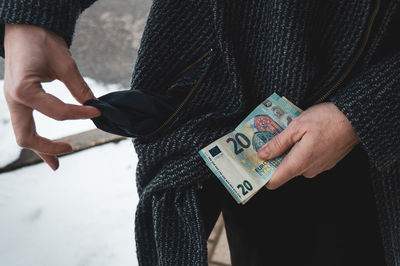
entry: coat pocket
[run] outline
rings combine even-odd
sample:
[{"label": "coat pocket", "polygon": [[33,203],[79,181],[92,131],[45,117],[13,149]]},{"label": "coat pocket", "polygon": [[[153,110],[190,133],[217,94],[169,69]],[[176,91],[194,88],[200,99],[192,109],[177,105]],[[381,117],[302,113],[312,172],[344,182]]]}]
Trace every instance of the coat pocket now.
[{"label": "coat pocket", "polygon": [[102,111],[102,116],[91,119],[98,128],[110,133],[130,137],[151,137],[163,132],[173,125],[178,119],[179,114],[189,105],[194,93],[205,77],[213,61],[214,53],[211,48],[199,58],[182,70],[171,82],[167,82],[161,92],[156,92],[148,89],[146,90],[135,89],[124,91],[113,92],[100,97],[98,100],[89,100],[84,104],[94,106]]},{"label": "coat pocket", "polygon": [[174,99],[172,105],[170,106],[174,106],[174,110],[164,121],[159,127],[149,133],[144,136],[149,137],[156,135],[176,122],[177,117],[181,112],[185,110],[185,107],[189,105],[193,95],[207,74],[210,67],[213,61],[214,53],[212,49],[210,49],[198,59],[188,66],[182,71],[180,72],[169,87],[167,91],[167,97],[171,97],[171,99]]}]

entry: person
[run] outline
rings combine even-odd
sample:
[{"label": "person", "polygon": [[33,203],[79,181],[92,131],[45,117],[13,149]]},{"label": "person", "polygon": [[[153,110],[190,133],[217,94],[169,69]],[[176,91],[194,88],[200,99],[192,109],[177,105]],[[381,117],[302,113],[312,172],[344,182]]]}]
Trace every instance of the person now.
[{"label": "person", "polygon": [[[52,141],[37,135],[32,117],[32,109],[58,120],[92,117],[98,127],[132,136],[138,157],[137,182],[140,199],[136,216],[136,236],[138,260],[141,265],[207,265],[207,238],[221,210],[224,216],[233,265],[400,265],[400,121],[400,44],[397,35],[400,18],[400,3],[392,0],[340,1],[191,1],[154,0],[143,36],[131,82],[131,89],[163,95],[179,86],[184,96],[174,112],[152,133],[140,135],[130,134],[130,121],[118,117],[126,111],[110,98],[96,99],[83,80],[69,51],[75,22],[80,13],[95,1],[44,1],[8,0],[0,3],[0,17],[4,27],[5,82],[4,89],[17,142],[20,146],[32,149],[55,170],[58,166],[57,155],[71,151],[69,144]],[[199,157],[198,150],[232,130],[252,109],[275,91],[306,110],[282,132],[261,148],[258,154],[261,159],[271,159],[291,149],[265,188],[243,206],[236,205]],[[60,79],[77,100],[86,106],[64,104],[41,89],[40,82]]]}]

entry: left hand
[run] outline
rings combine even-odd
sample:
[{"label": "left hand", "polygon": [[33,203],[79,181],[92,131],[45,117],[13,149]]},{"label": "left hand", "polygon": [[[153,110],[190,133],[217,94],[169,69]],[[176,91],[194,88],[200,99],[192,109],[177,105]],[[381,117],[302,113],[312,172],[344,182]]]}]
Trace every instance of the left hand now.
[{"label": "left hand", "polygon": [[55,171],[59,166],[58,155],[72,152],[72,147],[69,143],[60,141],[53,141],[38,134],[32,112],[36,110],[49,117],[59,121],[69,119],[85,119],[92,118],[102,115],[99,110],[91,106],[86,106],[64,103],[59,99],[43,90],[41,83],[52,81],[56,79],[62,81],[75,99],[82,104],[86,101],[95,97],[81,75],[64,39],[53,32],[42,27],[18,24],[6,24],[4,40],[5,60],[4,85],[4,94],[9,108],[11,120],[17,144],[21,147],[31,149],[40,157]]},{"label": "left hand", "polygon": [[282,155],[287,149],[292,148],[278,167],[270,180],[266,185],[268,189],[276,189],[288,181],[297,176],[302,175],[308,178],[312,178],[322,172],[332,168],[344,157],[349,153],[360,140],[355,132],[346,116],[332,103],[322,103],[309,108],[291,122],[288,127],[261,148],[258,152],[259,159],[268,160]]}]

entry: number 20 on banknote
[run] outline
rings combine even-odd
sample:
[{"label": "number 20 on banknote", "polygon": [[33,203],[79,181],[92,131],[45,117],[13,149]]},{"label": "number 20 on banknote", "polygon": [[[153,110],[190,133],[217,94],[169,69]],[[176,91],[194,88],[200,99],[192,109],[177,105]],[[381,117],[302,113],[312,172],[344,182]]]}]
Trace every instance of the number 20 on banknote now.
[{"label": "number 20 on banknote", "polygon": [[282,160],[284,156],[266,161],[260,160],[257,155],[257,151],[267,142],[282,131],[292,120],[292,119],[300,114],[302,111],[286,99],[274,93],[258,106],[231,132],[213,142],[199,151],[200,154],[208,166],[218,178],[238,203],[245,203],[262,187],[266,184]]}]

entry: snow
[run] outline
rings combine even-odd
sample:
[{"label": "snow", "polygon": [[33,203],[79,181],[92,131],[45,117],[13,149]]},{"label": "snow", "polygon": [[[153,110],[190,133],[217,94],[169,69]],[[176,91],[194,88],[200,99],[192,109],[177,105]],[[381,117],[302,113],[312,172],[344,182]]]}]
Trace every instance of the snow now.
[{"label": "snow", "polygon": [[[36,124],[37,132],[41,135],[51,139],[56,139],[95,128],[94,124],[89,120],[80,120],[56,121],[34,110],[34,117]],[[15,141],[8,110],[4,96],[4,93],[0,93],[0,167],[3,167],[17,159],[21,150]],[[42,84],[44,90],[67,103],[79,104],[71,95],[62,82],[57,80],[52,82]],[[119,84],[104,84],[87,77],[84,78],[96,97],[100,97],[100,96],[113,91],[124,89]],[[4,81],[0,79],[0,88],[3,88]]]},{"label": "snow", "polygon": [[0,174],[0,265],[15,266],[112,266],[137,265],[134,235],[134,216],[138,198],[136,191],[134,175],[137,159],[130,141],[124,140],[117,144],[112,143],[100,146],[60,158],[60,168],[54,172],[49,167],[43,163]]},{"label": "snow", "polygon": [[[130,140],[125,140],[116,144],[112,143],[96,147],[60,158],[60,168],[54,172],[44,163],[22,168],[11,172],[0,174],[0,265],[16,266],[112,266],[137,265],[134,234],[134,216],[138,199],[135,183],[135,170],[137,158]],[[81,120],[58,122],[34,112],[38,133],[52,139],[69,135],[95,128],[91,120]],[[3,93],[0,94],[0,168],[18,158],[20,149],[15,143],[8,112]],[[69,103],[76,103],[62,83],[56,81],[42,85],[46,91]],[[109,92],[122,89],[119,85],[105,85],[88,78],[84,78],[97,97]],[[0,81],[1,88],[4,81]]]},{"label": "snow", "polygon": [[[20,148],[16,144],[14,135],[12,130],[12,126],[10,120],[9,113],[4,96],[4,93],[0,93],[0,167],[4,166],[18,158],[20,152]],[[3,88],[3,80],[0,80],[0,88]]]}]

